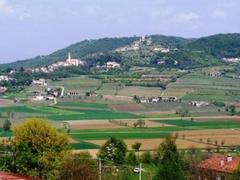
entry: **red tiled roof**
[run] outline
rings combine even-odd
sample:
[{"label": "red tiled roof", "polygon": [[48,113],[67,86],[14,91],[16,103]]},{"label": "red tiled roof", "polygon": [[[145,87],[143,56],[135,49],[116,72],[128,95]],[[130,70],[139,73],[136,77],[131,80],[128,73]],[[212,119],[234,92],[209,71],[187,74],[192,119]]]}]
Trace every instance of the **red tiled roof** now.
[{"label": "red tiled roof", "polygon": [[[240,162],[240,159],[237,157],[232,157],[232,161],[227,161],[227,156],[219,154],[215,154],[210,158],[201,162],[198,166],[198,168],[200,168],[210,170],[221,172],[228,173],[232,173],[237,169]],[[221,166],[221,161],[223,162]]]},{"label": "red tiled roof", "polygon": [[16,174],[12,173],[0,172],[0,180],[39,180],[41,179],[36,178],[26,177],[28,176],[23,176]]}]

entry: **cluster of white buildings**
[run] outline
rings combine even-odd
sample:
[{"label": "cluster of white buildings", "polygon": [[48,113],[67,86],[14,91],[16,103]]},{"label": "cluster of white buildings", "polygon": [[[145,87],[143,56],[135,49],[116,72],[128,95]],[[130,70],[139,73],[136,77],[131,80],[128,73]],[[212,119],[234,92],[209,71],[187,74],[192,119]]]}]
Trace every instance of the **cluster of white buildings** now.
[{"label": "cluster of white buildings", "polygon": [[221,72],[216,70],[211,70],[213,71],[208,72],[208,76],[214,77],[218,77],[222,76],[222,73]]},{"label": "cluster of white buildings", "polygon": [[169,48],[159,47],[154,47],[152,50],[155,52],[168,53],[170,52],[170,49]]},{"label": "cluster of white buildings", "polygon": [[32,81],[32,85],[45,86],[47,86],[46,80],[41,78],[42,79],[34,80]]},{"label": "cluster of white buildings", "polygon": [[0,77],[0,81],[9,81],[13,79],[11,78],[10,77],[5,75],[1,75]]},{"label": "cluster of white buildings", "polygon": [[109,69],[116,68],[120,68],[120,64],[116,62],[112,61],[106,63],[106,68]]},{"label": "cluster of white buildings", "polygon": [[34,91],[32,92],[33,94],[32,100],[35,101],[41,101],[54,100],[55,102],[56,98],[61,97],[63,97],[64,93],[64,87],[60,87],[58,88],[46,88],[45,91]]},{"label": "cluster of white buildings", "polygon": [[240,62],[240,58],[239,57],[237,58],[225,58],[221,59],[225,62],[230,63],[235,63]]},{"label": "cluster of white buildings", "polygon": [[147,44],[145,45],[151,45],[152,41],[151,38],[147,38],[144,36],[143,35],[140,39],[134,42],[133,43],[132,45],[119,48],[114,51],[119,52],[131,51],[135,51],[139,50],[142,44],[145,43]]},{"label": "cluster of white buildings", "polygon": [[141,103],[153,103],[168,102],[175,102],[179,99],[177,97],[173,96],[163,96],[159,97],[150,97],[152,98],[141,97],[140,100]]},{"label": "cluster of white buildings", "polygon": [[203,101],[192,101],[188,103],[191,105],[199,108],[201,107],[204,107],[209,105],[209,102]]},{"label": "cluster of white buildings", "polygon": [[83,66],[85,63],[85,61],[78,59],[73,59],[72,60],[71,55],[69,52],[68,57],[69,58],[64,61],[60,61],[56,63],[50,65],[46,67],[43,67],[32,69],[29,70],[34,73],[35,72],[40,72],[47,73],[52,72],[62,67],[80,66]]},{"label": "cluster of white buildings", "polygon": [[150,46],[150,50],[154,51],[155,52],[167,53],[171,51],[169,48],[166,48],[159,45],[157,46],[152,45],[152,39],[149,37],[142,36],[140,39],[134,42],[133,43],[132,45],[119,48],[114,51],[119,52],[132,51],[136,51],[140,49],[143,44],[149,46]]},{"label": "cluster of white buildings", "polygon": [[108,62],[102,66],[98,65],[95,67],[98,69],[108,69],[106,70],[112,69],[119,68],[122,66],[120,64],[114,61],[110,61]]}]

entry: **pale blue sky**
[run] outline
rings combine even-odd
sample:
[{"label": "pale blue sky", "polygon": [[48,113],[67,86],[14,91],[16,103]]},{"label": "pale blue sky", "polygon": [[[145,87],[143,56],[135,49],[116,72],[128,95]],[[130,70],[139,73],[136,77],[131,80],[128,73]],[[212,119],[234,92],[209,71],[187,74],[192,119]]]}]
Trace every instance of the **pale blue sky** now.
[{"label": "pale blue sky", "polygon": [[240,32],[240,0],[0,0],[0,63],[29,58],[34,56],[47,54],[76,42],[86,39],[93,39],[105,37],[126,36],[152,34],[158,34],[173,35],[187,37],[196,37],[205,36],[218,33],[225,33]]}]

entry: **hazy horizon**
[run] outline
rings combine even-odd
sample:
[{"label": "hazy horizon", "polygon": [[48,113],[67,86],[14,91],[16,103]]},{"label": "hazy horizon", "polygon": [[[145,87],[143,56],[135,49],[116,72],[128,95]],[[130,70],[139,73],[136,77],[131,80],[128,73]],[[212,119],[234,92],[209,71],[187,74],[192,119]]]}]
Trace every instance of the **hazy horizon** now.
[{"label": "hazy horizon", "polygon": [[5,63],[30,58],[39,55],[46,55],[74,43],[87,39],[95,39],[109,37],[139,36],[144,35],[157,34],[196,38],[221,33],[238,33],[240,29],[240,23],[238,19],[240,1],[234,0],[217,0],[196,2],[192,0],[182,0],[181,3],[177,0],[168,1],[166,0],[153,0],[150,2],[146,0],[119,0],[115,1],[107,0],[93,0],[90,2],[79,0],[51,0],[53,1],[41,0],[36,1],[24,0],[20,1],[14,0],[0,0],[0,35],[1,39],[0,44],[0,63]]}]

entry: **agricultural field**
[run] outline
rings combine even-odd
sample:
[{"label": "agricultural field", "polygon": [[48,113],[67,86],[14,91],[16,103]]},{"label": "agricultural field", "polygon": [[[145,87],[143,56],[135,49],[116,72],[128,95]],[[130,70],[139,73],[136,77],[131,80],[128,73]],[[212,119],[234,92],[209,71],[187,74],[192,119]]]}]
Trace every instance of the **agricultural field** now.
[{"label": "agricultural field", "polygon": [[[216,106],[211,102],[224,102],[226,106],[230,104],[239,104],[240,96],[240,79],[236,79],[227,77],[210,77],[203,73],[208,72],[208,68],[198,69],[191,71],[180,71],[172,70],[159,72],[156,68],[143,68],[135,67],[130,71],[135,73],[173,76],[178,78],[174,81],[169,82],[164,90],[159,87],[146,87],[137,85],[127,86],[125,82],[139,83],[137,76],[132,78],[128,76],[104,75],[96,79],[90,76],[84,76],[62,79],[58,81],[48,81],[49,87],[57,87],[64,86],[65,90],[65,94],[69,91],[75,91],[80,93],[80,97],[70,97],[58,98],[57,102],[54,106],[51,102],[38,102],[28,101],[24,98],[37,87],[29,86],[20,95],[15,97],[18,101],[9,100],[13,97],[9,95],[7,99],[3,97],[0,101],[0,114],[1,126],[10,112],[14,114],[12,118],[13,127],[24,119],[31,117],[42,117],[48,119],[52,125],[61,131],[68,132],[71,138],[71,146],[77,150],[90,150],[95,151],[109,138],[113,136],[124,140],[130,149],[133,142],[141,142],[142,146],[141,150],[152,150],[156,148],[166,136],[171,135],[178,136],[177,140],[177,144],[180,149],[186,149],[192,147],[201,148],[216,147],[216,140],[219,146],[223,141],[224,146],[232,146],[240,143],[237,138],[240,134],[240,116],[232,116],[225,110],[225,106]],[[141,97],[174,96],[182,100],[175,102],[165,102],[138,104],[132,100],[134,95]],[[190,105],[188,101],[206,101],[210,103],[208,106],[198,107]],[[6,137],[11,136],[11,132],[5,132],[0,129],[0,137]],[[144,127],[134,127],[139,120],[144,121]],[[186,117],[178,113],[181,110],[188,110]],[[92,96],[88,97],[84,94],[87,92],[94,92]],[[238,112],[240,106],[236,106],[236,112]],[[219,66],[219,71],[223,68]],[[20,101],[22,97],[25,101]],[[210,142],[206,139],[210,138]]]},{"label": "agricultural field", "polygon": [[[124,140],[128,147],[128,149],[132,150],[132,145],[137,142],[141,142],[142,143],[141,150],[142,151],[150,150],[154,150],[158,148],[159,144],[160,144],[164,141],[163,137],[162,139],[128,139]],[[181,149],[187,149],[191,147],[202,148],[207,148],[208,146],[213,147],[213,146],[201,143],[188,141],[189,140],[177,139],[176,142],[178,148]],[[91,141],[86,141],[88,142],[100,146],[104,144],[105,140],[89,140]]]},{"label": "agricultural field", "polygon": [[162,93],[160,88],[158,87],[148,87],[132,86],[127,86],[119,90],[118,91],[118,95],[123,96],[128,96],[133,97],[134,95],[142,97],[157,97],[161,95],[161,93]]},{"label": "agricultural field", "polygon": [[[113,136],[124,140],[127,144],[130,150],[133,143],[137,142],[141,142],[142,146],[141,150],[153,150],[162,142],[163,138],[169,135],[177,136],[177,144],[180,149],[185,149],[194,147],[197,148],[216,148],[216,140],[219,143],[224,141],[224,146],[230,146],[237,145],[239,141],[238,140],[234,141],[234,139],[239,137],[240,133],[240,121],[228,121],[227,119],[219,121],[218,120],[207,122],[194,122],[190,120],[180,120],[182,119],[174,120],[169,119],[167,120],[145,120],[146,124],[146,128],[133,128],[132,124],[137,120],[120,120],[123,122],[127,122],[129,126],[120,128],[116,127],[112,129],[105,128],[105,129],[100,128],[84,130],[82,129],[75,129],[71,131],[71,137],[77,141],[83,141],[100,146],[109,138]],[[211,142],[211,143],[206,142],[209,137]],[[198,140],[202,137],[202,141]],[[216,136],[212,136],[213,133]],[[159,123],[159,126],[156,124]]]},{"label": "agricultural field", "polygon": [[16,114],[14,115],[18,117],[22,114],[24,118],[29,117],[42,117],[46,118],[50,120],[61,121],[69,120],[100,119],[117,119],[134,118],[138,117],[136,115],[123,112],[117,112],[107,108],[106,106],[93,104],[91,105],[87,104],[76,108],[76,104],[61,104],[61,102],[59,107],[58,105],[54,106],[30,105],[20,105],[1,107],[0,109],[0,113],[5,114],[5,115],[9,112]]},{"label": "agricultural field", "polygon": [[59,81],[49,81],[48,83],[51,88],[51,86],[56,87],[64,87],[66,91],[73,91],[78,92],[82,94],[85,94],[85,92],[94,91],[100,87],[101,85],[101,81],[96,79],[89,78],[85,76],[79,76],[81,77],[70,78],[66,78]]},{"label": "agricultural field", "polygon": [[81,130],[92,129],[112,129],[127,128],[126,126],[122,126],[117,124],[112,123],[106,120],[100,120],[102,121],[97,120],[93,120],[89,121],[85,120],[81,120],[79,121],[64,121],[68,124],[69,128],[74,130],[75,129]]},{"label": "agricultural field", "polygon": [[189,74],[179,79],[175,83],[171,83],[168,88],[175,89],[184,89],[186,88],[191,90],[187,92],[185,96],[183,96],[183,100],[188,101],[194,100],[213,101],[233,102],[239,100],[240,98],[240,92],[239,94],[240,86],[240,79],[236,79],[223,77],[212,77],[206,76],[199,74]]}]

